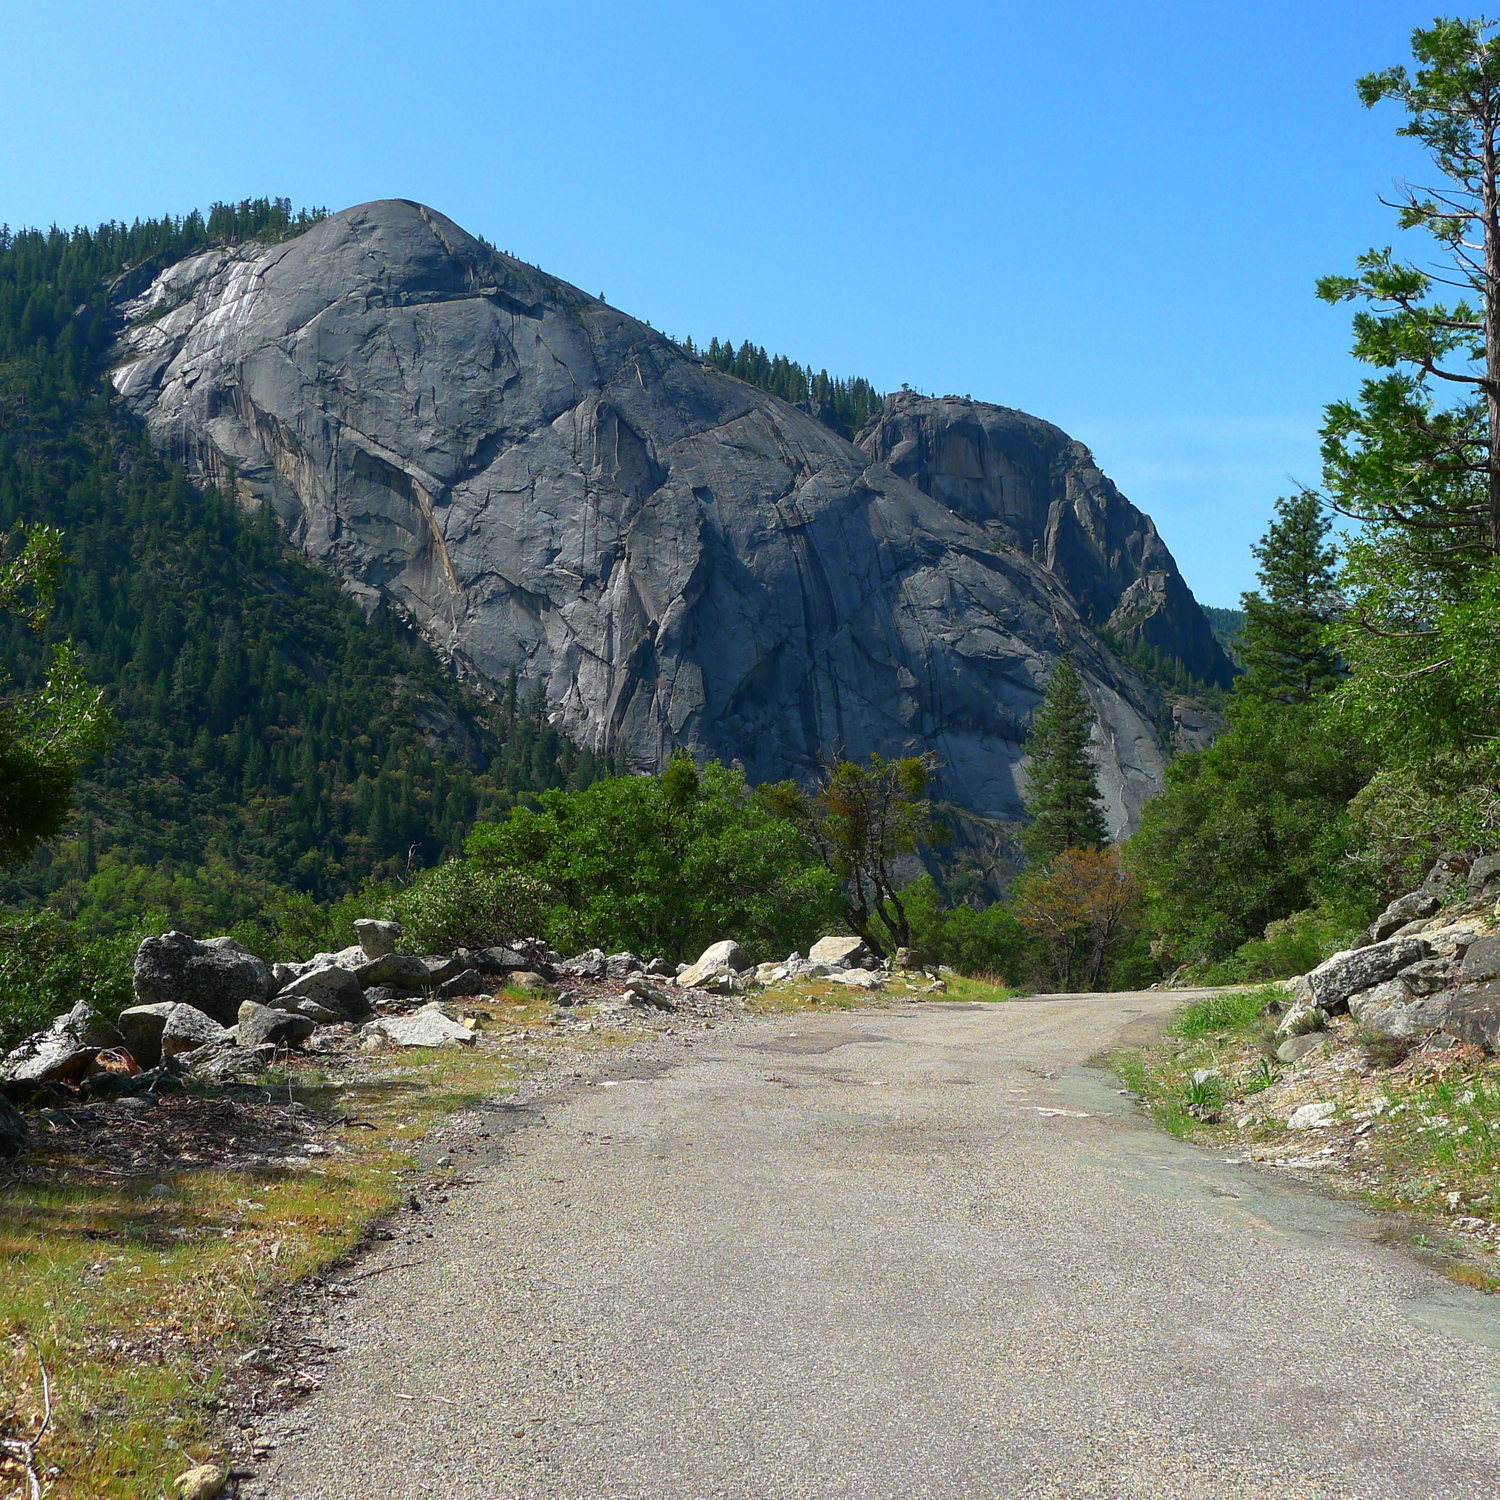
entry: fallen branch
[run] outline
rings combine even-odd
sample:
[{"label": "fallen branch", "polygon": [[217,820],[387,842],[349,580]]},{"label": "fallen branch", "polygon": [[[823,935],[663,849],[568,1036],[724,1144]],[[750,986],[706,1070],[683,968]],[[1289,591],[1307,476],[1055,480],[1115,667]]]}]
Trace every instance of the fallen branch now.
[{"label": "fallen branch", "polygon": [[43,1491],[41,1479],[36,1467],[36,1451],[49,1429],[52,1417],[52,1406],[49,1374],[40,1350],[34,1344],[41,1376],[44,1406],[43,1420],[36,1434],[31,1439],[0,1439],[0,1447],[20,1462],[27,1480],[30,1500],[42,1500]]}]

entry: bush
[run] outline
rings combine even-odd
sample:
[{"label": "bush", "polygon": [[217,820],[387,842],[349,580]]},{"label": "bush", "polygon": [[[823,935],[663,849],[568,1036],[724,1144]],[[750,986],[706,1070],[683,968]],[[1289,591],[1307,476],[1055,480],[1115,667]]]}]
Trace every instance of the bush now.
[{"label": "bush", "polygon": [[144,932],[103,939],[87,937],[54,913],[42,912],[0,918],[0,1052],[8,1051],[33,1032],[49,1026],[55,1016],[71,1009],[79,1000],[86,1000],[111,1021],[134,1001],[132,985],[134,952]]},{"label": "bush", "polygon": [[1030,971],[1030,943],[1012,910],[1001,901],[982,908],[963,903],[951,907],[945,906],[943,895],[932,878],[924,875],[904,888],[901,893],[911,927],[913,944],[928,962],[946,964],[966,975],[1002,975],[1016,980]]},{"label": "bush", "polygon": [[1226,984],[1291,977],[1308,971],[1334,952],[1349,947],[1360,930],[1367,925],[1371,914],[1365,901],[1355,898],[1310,908],[1268,925],[1263,937],[1242,944],[1233,955],[1207,968],[1205,983]]},{"label": "bush", "polygon": [[574,792],[543,792],[540,810],[515,809],[504,822],[477,828],[466,845],[472,866],[537,880],[553,893],[544,931],[551,944],[566,952],[594,945],[677,959],[692,959],[716,939],[733,938],[756,960],[782,957],[839,927],[842,908],[837,877],[816,860],[791,822],[775,814],[749,792],[743,773],[714,761],[697,770],[688,756],[679,754],[660,776],[614,777]]},{"label": "bush", "polygon": [[393,913],[407,928],[404,944],[411,952],[447,953],[459,948],[482,948],[540,934],[546,924],[550,892],[538,881],[511,869],[488,867],[471,859],[451,860],[419,875],[413,884],[391,902]]}]

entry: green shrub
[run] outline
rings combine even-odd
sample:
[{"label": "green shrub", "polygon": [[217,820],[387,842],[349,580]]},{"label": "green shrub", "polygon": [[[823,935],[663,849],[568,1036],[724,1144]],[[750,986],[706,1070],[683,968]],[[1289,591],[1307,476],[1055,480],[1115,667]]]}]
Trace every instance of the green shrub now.
[{"label": "green shrub", "polygon": [[458,948],[482,948],[540,934],[546,924],[549,902],[549,890],[538,881],[511,869],[488,867],[471,859],[452,860],[424,872],[392,901],[393,913],[407,928],[404,944],[411,952],[446,953]]},{"label": "green shrub", "polygon": [[1334,899],[1267,925],[1264,936],[1242,944],[1232,955],[1208,967],[1205,981],[1216,985],[1286,978],[1309,971],[1334,952],[1348,947],[1372,915],[1366,901],[1358,896],[1340,900]]},{"label": "green shrub", "polygon": [[504,822],[478,827],[466,844],[472,866],[529,877],[553,892],[544,930],[549,942],[566,953],[592,945],[656,956],[693,959],[713,941],[733,937],[757,960],[779,958],[840,927],[842,908],[837,878],[814,857],[791,822],[775,814],[751,793],[741,772],[713,761],[698,770],[687,755],[678,755],[660,776],[610,777],[578,792],[543,792],[539,810],[515,809]]},{"label": "green shrub", "polygon": [[87,1000],[109,1020],[133,1002],[133,957],[143,932],[102,939],[83,936],[75,926],[46,911],[0,917],[0,1052],[11,1049],[32,1032],[49,1026],[55,1016],[71,1009],[79,1000]]}]

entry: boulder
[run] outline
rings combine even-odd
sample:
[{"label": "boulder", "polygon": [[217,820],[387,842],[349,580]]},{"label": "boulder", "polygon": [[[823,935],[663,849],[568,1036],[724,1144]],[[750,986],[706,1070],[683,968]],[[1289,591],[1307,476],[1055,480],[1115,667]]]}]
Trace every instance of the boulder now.
[{"label": "boulder", "polygon": [[1477,984],[1462,984],[1457,988],[1429,998],[1424,1003],[1424,1021],[1462,1042],[1492,1052],[1500,1051],[1500,982],[1490,981]]},{"label": "boulder", "polygon": [[497,976],[512,972],[530,969],[533,965],[534,959],[512,949],[501,946],[494,946],[476,950],[456,950],[454,957],[466,967],[475,969],[485,976]]},{"label": "boulder", "polygon": [[354,921],[353,926],[359,946],[366,961],[373,961],[394,953],[405,932],[404,926],[397,922],[366,918]]},{"label": "boulder", "polygon": [[222,938],[200,942],[185,933],[171,931],[159,937],[144,939],[135,958],[134,989],[138,1004],[181,1003],[191,1005],[222,1025],[233,1024],[243,1003],[263,1003],[273,991],[271,968],[232,939]]},{"label": "boulder", "polygon": [[808,957],[810,961],[826,963],[837,969],[857,967],[871,956],[868,945],[858,936],[829,936],[820,939],[811,947]]},{"label": "boulder", "polygon": [[219,1085],[256,1079],[273,1063],[276,1051],[274,1044],[243,1046],[232,1043],[207,1046],[187,1055],[183,1061],[183,1070],[187,1076],[209,1084]]},{"label": "boulder", "polygon": [[679,1004],[678,999],[669,993],[663,985],[654,983],[644,978],[634,978],[627,982],[625,988],[631,1004],[667,1011],[677,1010]]},{"label": "boulder", "polygon": [[[185,1004],[171,1006],[165,1018],[158,1040],[161,1056],[165,1058],[191,1053],[206,1045],[227,1043],[231,1032],[203,1012]],[[138,1055],[137,1062],[143,1062]]]},{"label": "boulder", "polygon": [[1421,936],[1394,937],[1363,948],[1336,953],[1304,977],[1319,1008],[1332,1011],[1345,1006],[1350,996],[1389,979],[1408,966],[1432,955],[1431,945]]},{"label": "boulder", "polygon": [[129,1007],[121,1013],[118,1024],[124,1039],[124,1045],[143,1068],[153,1068],[160,1060],[162,1053],[162,1038],[167,1018],[177,1007],[176,1003],[165,1002]]},{"label": "boulder", "polygon": [[70,1011],[56,1017],[51,1028],[27,1038],[0,1063],[0,1077],[21,1082],[65,1082],[77,1079],[95,1060],[99,1050],[126,1045],[119,1028],[100,1018],[87,1001],[80,1001]]},{"label": "boulder", "polygon": [[1470,895],[1489,897],[1500,894],[1500,853],[1477,857],[1470,868],[1468,877]]},{"label": "boulder", "polygon": [[892,967],[897,970],[920,971],[925,968],[924,957],[920,950],[908,947],[898,947],[895,952],[892,959]]},{"label": "boulder", "polygon": [[606,977],[612,980],[623,980],[634,974],[646,972],[647,966],[634,954],[628,951],[609,954],[606,958]]},{"label": "boulder", "polygon": [[552,983],[544,975],[528,970],[523,970],[507,975],[507,986],[529,991],[544,991],[552,988]]},{"label": "boulder", "polygon": [[392,953],[362,964],[354,971],[357,980],[363,990],[379,986],[411,993],[426,990],[438,981],[431,979],[431,970],[426,959],[411,955]]},{"label": "boulder", "polygon": [[295,1047],[309,1039],[318,1024],[312,1019],[253,1001],[245,1001],[238,1012],[237,1041],[241,1048],[254,1048],[268,1044],[281,1047]]},{"label": "boulder", "polygon": [[879,975],[861,968],[851,968],[830,973],[827,977],[833,982],[850,987],[870,991],[882,989],[885,983]]},{"label": "boulder", "polygon": [[750,967],[749,961],[740,946],[732,940],[725,940],[713,944],[704,951],[696,962],[677,975],[676,983],[683,988],[704,988],[709,979],[726,975],[738,975]]},{"label": "boulder", "polygon": [[408,1016],[380,1018],[366,1026],[361,1033],[362,1038],[384,1039],[398,1046],[423,1047],[473,1046],[476,1040],[475,1033],[447,1016],[436,1002],[430,1002]]},{"label": "boulder", "polygon": [[1380,943],[1391,937],[1410,922],[1434,915],[1442,906],[1442,897],[1433,891],[1420,889],[1395,900],[1372,922],[1368,930],[1369,943]]},{"label": "boulder", "polygon": [[670,980],[675,979],[679,967],[665,958],[654,958],[646,965],[644,971],[647,975]]},{"label": "boulder", "polygon": [[1464,984],[1482,983],[1500,979],[1500,937],[1489,937],[1474,941],[1466,951],[1459,972],[1459,983]]},{"label": "boulder", "polygon": [[434,991],[434,996],[439,999],[448,999],[473,996],[484,993],[484,978],[476,969],[467,969],[438,985]]},{"label": "boulder", "polygon": [[602,949],[592,948],[564,961],[561,967],[584,977],[601,981],[607,974],[607,959]]},{"label": "boulder", "polygon": [[283,988],[270,1002],[272,1006],[289,1010],[295,1007],[290,1002],[305,1000],[312,1002],[335,1017],[351,1018],[367,1014],[369,1010],[362,985],[353,970],[332,963],[307,969]]},{"label": "boulder", "polygon": [[[311,1000],[298,998],[292,995],[278,995],[268,1002],[271,1008],[307,1018],[319,1026],[335,1024],[346,1018]],[[362,1013],[368,1013],[368,1006]]]},{"label": "boulder", "polygon": [[1433,1003],[1426,997],[1417,995],[1407,984],[1403,976],[1385,981],[1350,997],[1348,1003],[1351,1016],[1364,1030],[1392,1038],[1414,1037],[1433,1024],[1428,1018],[1428,1007]]},{"label": "boulder", "polygon": [[[1400,981],[1415,995],[1430,995],[1452,986],[1456,980],[1456,966],[1453,957],[1438,955],[1409,966],[1400,972]],[[1354,1001],[1351,997],[1351,1010]]]}]

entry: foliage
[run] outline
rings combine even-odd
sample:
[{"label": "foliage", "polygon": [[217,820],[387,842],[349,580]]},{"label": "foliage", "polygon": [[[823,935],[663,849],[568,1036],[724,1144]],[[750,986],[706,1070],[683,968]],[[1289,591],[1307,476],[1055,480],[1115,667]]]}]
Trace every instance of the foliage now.
[{"label": "foliage", "polygon": [[1244,613],[1241,609],[1201,605],[1215,639],[1228,653],[1237,667],[1240,663],[1239,652],[1239,637],[1244,624]]},{"label": "foliage", "polygon": [[1122,865],[1117,848],[1075,848],[1062,850],[1045,866],[1026,875],[1014,899],[1019,926],[1034,938],[1041,971],[1056,989],[1093,991],[1105,987],[1107,975],[1139,929],[1139,886],[1133,874]]},{"label": "foliage", "polygon": [[903,888],[901,895],[910,925],[912,944],[929,963],[946,964],[966,975],[1001,974],[1016,982],[1024,980],[1031,970],[1031,943],[1012,907],[1001,901],[980,908],[963,902],[948,907],[932,876],[925,875]]},{"label": "foliage", "polygon": [[1182,755],[1167,768],[1165,790],[1145,806],[1139,831],[1129,841],[1127,859],[1144,884],[1149,923],[1166,956],[1177,961],[1220,959],[1262,934],[1268,924],[1315,905],[1324,897],[1364,898],[1372,882],[1368,871],[1350,862],[1357,846],[1347,807],[1370,773],[1369,753],[1322,704],[1290,708],[1246,698],[1236,705],[1230,729],[1206,750]]},{"label": "foliage", "polygon": [[[736,348],[731,341],[720,342],[716,337],[700,355],[705,361],[804,410],[846,438],[852,438],[867,422],[880,413],[883,398],[868,381],[858,377],[846,379],[831,378],[826,369],[816,372],[782,356],[769,356],[764,348],[745,341]],[[700,354],[689,338],[681,344],[689,355]]]},{"label": "foliage", "polygon": [[104,939],[86,937],[54,913],[41,911],[0,920],[0,1055],[11,1049],[32,1032],[48,1027],[54,1018],[84,999],[109,1020],[132,1002],[133,955],[142,931]]},{"label": "foliage", "polygon": [[1357,399],[1330,405],[1324,427],[1324,484],[1334,504],[1362,524],[1348,548],[1343,584],[1352,605],[1335,641],[1352,670],[1342,694],[1361,733],[1381,746],[1383,770],[1366,810],[1388,868],[1444,839],[1471,845],[1495,834],[1489,810],[1500,800],[1500,704],[1496,690],[1500,549],[1500,302],[1500,52],[1491,22],[1441,19],[1413,33],[1414,74],[1399,66],[1360,80],[1363,103],[1395,102],[1407,113],[1399,132],[1424,146],[1439,181],[1433,188],[1404,188],[1397,205],[1400,228],[1421,231],[1436,245],[1437,263],[1418,265],[1382,248],[1360,258],[1356,275],[1324,278],[1318,289],[1326,301],[1363,303],[1353,320],[1355,356],[1382,373],[1364,382]]},{"label": "foliage", "polygon": [[513,681],[493,704],[464,691],[410,628],[384,610],[367,620],[335,582],[294,553],[269,510],[249,514],[224,495],[199,491],[149,449],[138,424],[109,398],[99,376],[113,337],[108,286],[121,276],[136,286],[161,266],[216,241],[295,234],[317,215],[295,214],[283,200],[256,200],[185,217],[71,231],[0,233],[0,528],[51,527],[63,530],[71,556],[52,617],[39,633],[20,618],[0,618],[0,651],[22,693],[42,687],[54,647],[71,637],[82,671],[105,690],[119,727],[110,747],[78,780],[78,814],[64,837],[0,883],[0,900],[13,904],[46,901],[96,933],[116,930],[149,906],[190,930],[227,929],[291,889],[326,903],[373,877],[390,882],[457,849],[477,818],[494,818],[537,789],[583,785],[610,767],[571,745],[548,723],[540,690]]},{"label": "foliage", "polygon": [[1053,669],[1041,708],[1034,719],[1026,747],[1030,760],[1027,776],[1026,805],[1032,821],[1021,835],[1022,846],[1032,864],[1045,865],[1065,850],[1102,846],[1109,840],[1100,804],[1096,768],[1088,752],[1095,718],[1075,667],[1065,654]]},{"label": "foliage", "polygon": [[1244,941],[1233,953],[1211,965],[1204,975],[1205,982],[1217,985],[1283,978],[1305,973],[1336,951],[1350,947],[1371,917],[1369,894],[1361,883],[1353,881],[1344,886],[1334,883],[1317,905],[1268,923],[1262,936]]},{"label": "foliage", "polygon": [[816,784],[809,792],[790,780],[761,790],[765,806],[795,827],[826,869],[834,875],[844,893],[844,920],[879,955],[892,946],[911,946],[912,930],[897,883],[897,864],[924,845],[944,836],[926,794],[937,758],[930,754],[891,760],[873,753],[865,764],[829,757]]},{"label": "foliage", "polygon": [[[398,888],[391,882],[373,881],[346,895],[323,903],[304,892],[283,891],[270,897],[253,917],[235,925],[231,933],[243,946],[269,962],[304,961],[317,952],[337,952],[354,942],[354,920],[389,914]],[[212,923],[196,930],[207,930]]]},{"label": "foliage", "polygon": [[391,902],[393,914],[406,926],[406,945],[419,953],[450,953],[460,948],[483,948],[538,934],[545,925],[550,893],[544,885],[514,869],[487,866],[471,859],[453,859],[423,872]]},{"label": "foliage", "polygon": [[1246,673],[1235,684],[1239,692],[1285,704],[1306,704],[1336,686],[1340,675],[1338,657],[1328,640],[1329,628],[1343,610],[1335,573],[1337,551],[1329,539],[1330,523],[1316,494],[1306,492],[1276,501],[1277,519],[1252,551],[1260,564],[1259,575],[1264,592],[1249,592],[1242,597],[1244,617],[1238,650]]},{"label": "foliage", "polygon": [[712,760],[699,770],[685,753],[677,756],[660,776],[608,777],[579,792],[543,792],[537,809],[517,808],[503,821],[478,826],[466,844],[470,859],[479,868],[518,872],[544,884],[554,895],[545,923],[548,940],[566,952],[596,944],[652,956],[693,959],[713,941],[734,937],[753,957],[769,959],[806,945],[836,923],[839,909],[836,880],[808,853],[795,827],[749,790],[742,772]]},{"label": "foliage", "polygon": [[[83,763],[101,748],[110,721],[100,691],[86,681],[71,641],[55,641],[39,677],[29,689],[0,700],[0,867],[12,865],[61,830],[71,809],[73,787]],[[46,526],[30,528],[17,549],[14,537],[0,536],[0,567],[0,612],[39,632],[51,613],[62,568],[61,535]],[[0,690],[8,684],[8,674],[0,666]]]}]

